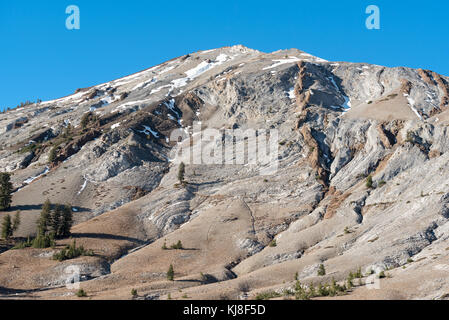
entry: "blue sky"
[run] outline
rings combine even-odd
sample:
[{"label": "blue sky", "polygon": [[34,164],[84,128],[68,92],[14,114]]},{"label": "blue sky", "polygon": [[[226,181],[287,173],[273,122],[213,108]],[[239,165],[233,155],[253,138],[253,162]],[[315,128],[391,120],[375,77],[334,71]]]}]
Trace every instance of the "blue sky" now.
[{"label": "blue sky", "polygon": [[[187,53],[230,45],[240,44],[266,52],[290,48],[297,48],[326,59],[338,61],[365,62],[389,66],[423,67],[449,76],[449,3],[445,0],[424,1],[342,0],[338,1],[302,0],[267,1],[261,0],[194,1],[90,0],[70,0],[12,1],[0,0],[0,37],[1,41],[0,60],[0,108],[13,107],[25,100],[47,100],[61,97],[74,92],[78,88],[91,86],[130,74]],[[381,12],[381,30],[368,30],[365,26],[365,8],[371,4],[377,5]],[[78,5],[81,15],[81,29],[69,31],[65,26],[67,16],[65,12],[67,5]]]}]

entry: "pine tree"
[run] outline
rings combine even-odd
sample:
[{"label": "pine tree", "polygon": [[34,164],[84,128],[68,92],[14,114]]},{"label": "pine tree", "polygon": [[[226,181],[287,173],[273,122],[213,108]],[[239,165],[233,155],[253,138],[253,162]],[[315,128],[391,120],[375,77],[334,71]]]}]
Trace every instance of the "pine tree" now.
[{"label": "pine tree", "polygon": [[13,232],[16,232],[18,229],[20,225],[21,221],[20,211],[17,211],[12,223]]},{"label": "pine tree", "polygon": [[326,275],[325,266],[322,264],[320,264],[318,271],[318,276],[322,276]]},{"label": "pine tree", "polygon": [[96,122],[98,120],[96,116],[91,112],[87,112],[89,113],[85,113],[81,119],[81,123],[80,123],[83,130],[87,129],[88,125],[92,122]]},{"label": "pine tree", "polygon": [[174,268],[172,264],[171,264],[167,273],[167,279],[170,281],[174,281]]},{"label": "pine tree", "polygon": [[171,248],[171,249],[178,250],[182,250],[183,248],[182,242],[179,240],[177,243],[172,245]]},{"label": "pine tree", "polygon": [[55,209],[51,211],[50,216],[49,222],[50,226],[50,229],[54,234],[56,238],[60,236],[61,232],[62,216],[62,208],[60,205],[56,205]]},{"label": "pine tree", "polygon": [[31,246],[34,248],[38,248],[42,249],[45,248],[54,247],[56,244],[54,240],[53,234],[47,235],[49,234],[45,235],[38,235],[32,242]]},{"label": "pine tree", "polygon": [[51,163],[55,162],[56,161],[58,148],[55,145],[50,151],[48,157],[48,162]]},{"label": "pine tree", "polygon": [[7,239],[11,238],[11,237],[13,234],[13,230],[12,223],[10,215],[5,215],[7,216],[4,216],[2,224],[2,238]]},{"label": "pine tree", "polygon": [[347,278],[347,288],[350,289],[354,286],[353,282],[354,278],[354,274],[351,272],[350,272]]},{"label": "pine tree", "polygon": [[82,290],[84,289],[79,289],[76,294],[78,296],[76,297],[82,298],[87,297],[87,295],[86,291]]},{"label": "pine tree", "polygon": [[312,282],[309,286],[309,291],[308,293],[311,298],[315,297],[316,296],[316,292],[314,283]]},{"label": "pine tree", "polygon": [[72,128],[73,128],[71,124],[69,123],[65,129],[64,128],[63,137],[64,138],[68,140],[70,140],[72,136]]},{"label": "pine tree", "polygon": [[185,173],[185,166],[184,162],[181,162],[181,163],[178,170],[178,179],[180,183],[184,183]]},{"label": "pine tree", "polygon": [[11,207],[12,199],[12,191],[13,187],[11,182],[10,181],[10,174],[8,173],[0,173],[0,210],[2,211],[7,210]]},{"label": "pine tree", "polygon": [[370,175],[369,175],[366,180],[366,187],[369,188],[373,188],[373,177]]},{"label": "pine tree", "polygon": [[38,223],[38,236],[45,236],[49,230],[50,225],[51,221],[51,206],[52,208],[51,202],[47,199],[42,208],[41,214]]},{"label": "pine tree", "polygon": [[72,209],[71,205],[66,204],[63,208],[62,206],[62,219],[60,227],[60,234],[58,234],[62,237],[66,237],[70,236],[71,232],[71,228],[73,223],[73,216]]}]

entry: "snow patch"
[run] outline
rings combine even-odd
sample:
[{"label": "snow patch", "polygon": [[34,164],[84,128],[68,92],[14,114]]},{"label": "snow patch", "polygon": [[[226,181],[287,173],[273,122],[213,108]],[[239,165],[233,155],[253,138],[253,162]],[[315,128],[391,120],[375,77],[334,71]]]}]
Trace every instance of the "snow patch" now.
[{"label": "snow patch", "polygon": [[[175,101],[176,100],[172,99],[167,103],[167,101],[165,104],[167,108],[175,114],[176,114],[178,120],[179,119],[181,118],[181,116],[177,111],[175,108]],[[177,121],[181,124],[182,119]]]},{"label": "snow patch", "polygon": [[84,191],[87,186],[88,180],[87,181],[86,177],[84,177],[84,182],[80,190],[77,195],[79,195]]},{"label": "snow patch", "polygon": [[167,96],[171,95],[172,91],[183,87],[187,85],[189,81],[191,81],[195,79],[211,69],[220,65],[227,61],[232,60],[232,58],[225,54],[219,54],[214,62],[210,62],[204,61],[199,64],[195,67],[185,72],[186,77],[181,78],[173,80],[170,84],[158,88],[151,91],[151,95],[152,94],[156,93],[165,88],[170,88],[168,92]]},{"label": "snow patch", "polygon": [[44,175],[48,173],[50,169],[48,168],[50,167],[46,167],[44,171],[36,176],[32,177],[31,177],[27,179],[23,182],[25,185],[29,185],[30,184],[37,179]]},{"label": "snow patch", "polygon": [[140,100],[136,101],[128,102],[124,104],[120,105],[113,110],[113,112],[122,111],[135,106],[138,105],[140,105],[151,101],[151,99],[147,99],[143,100]]},{"label": "snow patch", "polygon": [[344,105],[343,103],[343,107],[347,112],[352,107],[350,98],[346,96],[344,96],[345,100]]},{"label": "snow patch", "polygon": [[309,58],[313,60],[315,61],[313,62],[328,62],[327,60],[317,57],[307,53],[301,53],[301,56],[305,56],[303,57]]},{"label": "snow patch", "polygon": [[176,67],[174,66],[169,66],[165,68],[158,73],[160,75],[161,75],[170,71],[174,69]]},{"label": "snow patch", "polygon": [[136,85],[132,90],[132,91],[144,88],[145,87],[150,84],[157,82],[157,78],[152,78],[152,79],[142,82]]},{"label": "snow patch", "polygon": [[180,88],[186,86],[189,79],[187,78],[182,78],[174,80],[170,83],[173,84],[170,86],[171,88],[170,92],[176,88]]},{"label": "snow patch", "polygon": [[296,98],[294,92],[294,87],[292,87],[287,93],[290,99],[292,99],[292,100]]},{"label": "snow patch", "polygon": [[140,131],[137,131],[143,133],[147,135],[152,134],[155,138],[159,138],[159,133],[155,131],[151,128],[151,127],[144,125],[143,124],[144,130]]},{"label": "snow patch", "polygon": [[332,83],[337,90],[337,91],[341,91],[340,90],[338,86],[335,81],[334,77],[328,77],[328,78]]},{"label": "snow patch", "polygon": [[111,126],[112,131],[113,130],[119,127],[120,127],[120,123],[121,122],[117,123]]},{"label": "snow patch", "polygon": [[165,88],[168,88],[173,86],[171,85],[165,85],[158,88],[154,89],[150,92],[150,96],[151,95],[160,91]]},{"label": "snow patch", "polygon": [[419,113],[415,106],[415,100],[411,97],[408,94],[404,93],[404,98],[405,96],[407,100],[409,105],[412,110],[417,116],[420,120],[423,120],[422,116]]},{"label": "snow patch", "polygon": [[[79,102],[83,100],[84,95],[85,95],[89,92],[78,92],[78,93],[64,97],[59,99],[42,102],[41,103],[40,105],[54,104],[55,103],[57,104],[70,101],[77,102]],[[75,101],[72,100],[77,100]]]},{"label": "snow patch", "polygon": [[198,77],[209,70],[215,67],[220,65],[229,60],[231,60],[231,58],[225,54],[220,54],[216,59],[214,62],[209,62],[205,61],[201,62],[198,66],[192,69],[185,72],[186,75],[189,80],[192,80]]},{"label": "snow patch", "polygon": [[292,63],[300,61],[300,59],[296,57],[291,57],[287,59],[272,60],[274,61],[272,62],[276,62],[276,63],[270,66],[263,69],[264,70],[268,70],[274,68],[275,68],[281,65],[286,64]]},{"label": "snow patch", "polygon": [[338,86],[335,81],[334,77],[328,77],[328,78],[336,89],[342,95],[345,100],[343,104],[340,106],[331,106],[331,108],[336,109],[342,108],[346,111],[343,112],[346,112],[352,108],[350,107],[352,107],[350,98],[343,93]]},{"label": "snow patch", "polygon": [[203,54],[205,53],[209,53],[214,51],[217,49],[213,49],[204,51],[200,52]]}]

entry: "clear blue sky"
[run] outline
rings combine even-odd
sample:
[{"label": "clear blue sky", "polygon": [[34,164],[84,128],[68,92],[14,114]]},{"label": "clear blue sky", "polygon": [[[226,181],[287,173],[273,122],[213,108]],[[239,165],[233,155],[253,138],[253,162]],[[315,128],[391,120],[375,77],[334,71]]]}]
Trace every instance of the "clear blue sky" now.
[{"label": "clear blue sky", "polygon": [[[130,74],[187,53],[229,45],[240,44],[266,52],[289,48],[297,48],[329,60],[363,62],[389,66],[423,67],[449,76],[449,3],[445,0],[422,1],[346,0],[332,1],[308,0],[258,1],[248,0],[206,1],[80,0],[0,1],[0,108],[16,106],[20,101],[41,99],[46,100],[57,98],[72,93],[77,88],[91,86]],[[365,28],[365,8],[372,3],[381,9],[381,30],[369,30]],[[76,4],[81,10],[81,29],[73,31],[66,30],[66,6]]]}]

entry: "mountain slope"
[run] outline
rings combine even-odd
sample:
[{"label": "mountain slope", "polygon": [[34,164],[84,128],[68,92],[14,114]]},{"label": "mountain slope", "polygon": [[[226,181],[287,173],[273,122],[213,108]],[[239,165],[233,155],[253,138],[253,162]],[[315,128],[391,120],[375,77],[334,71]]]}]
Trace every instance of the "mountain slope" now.
[{"label": "mountain slope", "polygon": [[[78,242],[95,251],[96,257],[81,258],[62,264],[52,261],[40,250],[7,251],[0,255],[0,287],[23,291],[32,298],[66,298],[71,296],[67,289],[54,287],[64,283],[64,267],[74,263],[82,266],[82,286],[95,298],[128,298],[132,287],[148,298],[181,297],[186,291],[189,297],[202,299],[241,296],[242,283],[248,283],[251,297],[262,290],[286,288],[293,284],[295,272],[303,283],[339,281],[360,267],[364,272],[390,269],[391,279],[382,279],[379,290],[357,287],[349,297],[400,298],[440,298],[448,293],[449,177],[449,79],[428,70],[384,67],[361,63],[329,62],[295,49],[266,54],[239,45],[190,54],[124,78],[77,91],[74,95],[10,111],[0,116],[0,165],[6,171],[11,172],[16,191],[13,198],[13,211],[21,209],[23,222],[19,231],[21,237],[33,235],[41,204],[48,198],[55,203],[71,203],[76,224],[72,231]],[[196,140],[176,141],[170,138],[173,132],[192,132],[199,120],[203,129],[277,130],[278,168],[271,176],[261,174],[266,164],[194,164],[174,152],[182,145],[199,146]],[[182,160],[186,163],[185,186],[178,184],[178,164]],[[181,240],[186,250],[161,250],[164,241],[169,245]],[[178,282],[167,282],[165,274],[170,264],[174,265]],[[239,140],[226,135],[221,140],[227,145],[237,144]],[[325,264],[327,276],[317,277],[319,264]],[[48,164],[52,148],[55,160]],[[208,275],[206,284],[201,274]],[[29,291],[50,287],[44,291]]]}]

